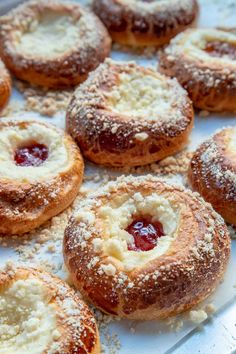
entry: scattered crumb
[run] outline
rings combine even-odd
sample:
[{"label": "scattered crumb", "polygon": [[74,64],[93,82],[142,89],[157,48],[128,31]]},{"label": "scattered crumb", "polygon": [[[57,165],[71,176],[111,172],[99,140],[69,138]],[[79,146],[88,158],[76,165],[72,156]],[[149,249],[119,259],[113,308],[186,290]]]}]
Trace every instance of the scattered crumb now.
[{"label": "scattered crumb", "polygon": [[199,112],[199,117],[208,117],[210,114],[208,111],[204,110],[203,110]]},{"label": "scattered crumb", "polygon": [[205,310],[208,315],[210,315],[216,312],[216,308],[215,308],[214,304],[210,303],[211,304],[207,304],[205,307]]},{"label": "scattered crumb", "polygon": [[207,313],[203,310],[202,309],[198,310],[193,310],[189,312],[189,317],[190,321],[194,323],[195,324],[199,324],[206,320],[208,317]]},{"label": "scattered crumb", "polygon": [[176,316],[168,318],[165,320],[165,324],[170,331],[179,332],[182,328],[184,324],[184,322],[182,316],[180,315],[181,316]]},{"label": "scattered crumb", "polygon": [[156,175],[169,175],[180,174],[185,175],[187,172],[189,166],[190,160],[193,154],[190,152],[185,150],[175,155],[167,157],[161,161],[144,166],[120,169],[116,169],[119,171],[123,171],[124,173],[139,174],[150,173]]},{"label": "scattered crumb", "polygon": [[111,332],[108,325],[112,322],[117,321],[119,321],[119,318],[115,318],[112,316],[106,315],[98,310],[99,309],[94,309],[94,313],[97,323],[102,342],[101,349],[101,353],[112,354],[116,354],[120,351],[121,345],[118,337],[117,334]]},{"label": "scattered crumb", "polygon": [[24,105],[24,111],[34,111],[39,113],[44,116],[53,117],[57,113],[61,111],[65,111],[69,103],[73,90],[74,89],[62,90],[50,90],[33,86],[31,86],[27,83],[17,80],[15,80],[14,84],[17,89],[23,94],[25,100]]}]

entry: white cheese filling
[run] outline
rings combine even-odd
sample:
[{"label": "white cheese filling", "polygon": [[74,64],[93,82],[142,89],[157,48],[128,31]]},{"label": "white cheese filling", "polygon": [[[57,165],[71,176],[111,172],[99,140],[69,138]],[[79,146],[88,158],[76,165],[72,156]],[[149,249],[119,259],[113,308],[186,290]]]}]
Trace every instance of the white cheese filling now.
[{"label": "white cheese filling", "polygon": [[[41,180],[46,180],[55,176],[66,169],[69,163],[68,153],[63,139],[64,135],[55,129],[51,129],[47,126],[46,126],[33,122],[24,128],[19,126],[9,127],[3,127],[0,131],[0,178],[3,178],[17,180],[23,182],[31,182]],[[24,146],[32,141],[47,146],[49,152],[48,157],[40,166],[20,166],[15,163],[14,155],[17,148]]]},{"label": "white cheese filling", "polygon": [[[138,266],[141,266],[148,262],[157,258],[167,252],[176,235],[179,215],[171,204],[165,197],[157,195],[156,193],[146,196],[144,196],[140,193],[136,193],[131,197],[126,195],[117,197],[105,206],[100,208],[97,216],[102,222],[104,229],[104,238],[101,243],[97,239],[93,240],[93,243],[95,251],[100,248],[104,253],[122,262],[126,270],[130,270]],[[133,236],[126,231],[126,228],[132,223],[134,215],[151,217],[150,218],[152,222],[158,221],[162,223],[165,235],[157,239],[157,245],[152,250],[146,251],[131,251],[127,249],[128,244],[134,242]]]},{"label": "white cheese filling", "polygon": [[176,37],[172,42],[173,44],[177,44],[178,48],[177,51],[180,53],[184,51],[188,56],[202,60],[203,59],[214,62],[218,61],[219,63],[225,62],[227,63],[232,62],[236,63],[230,56],[226,54],[218,57],[212,56],[206,51],[204,50],[208,42],[216,42],[214,41],[224,42],[236,45],[236,36],[228,32],[225,32],[213,29],[197,29],[195,30],[190,30],[189,33],[183,33]]},{"label": "white cheese filling", "polygon": [[50,299],[46,293],[42,284],[39,280],[32,278],[27,278],[29,279],[15,281],[9,288],[1,292],[0,297],[0,354],[24,354],[28,353],[33,354],[38,354],[43,353],[46,348],[53,340],[53,333],[56,329],[56,318],[55,311],[52,305],[50,305]]},{"label": "white cheese filling", "polygon": [[42,16],[42,17],[39,21],[35,20],[30,24],[29,30],[15,38],[15,46],[18,51],[30,57],[34,56],[51,58],[59,56],[74,48],[79,39],[79,20],[74,21],[72,17],[66,14],[62,15],[49,11]]},{"label": "white cheese filling", "polygon": [[145,74],[137,70],[134,70],[128,74],[123,72],[119,76],[119,82],[110,92],[106,94],[108,106],[115,112],[126,115],[148,120],[156,120],[160,119],[169,120],[170,118],[167,112],[171,111],[175,95],[165,77],[157,73],[149,74]]}]

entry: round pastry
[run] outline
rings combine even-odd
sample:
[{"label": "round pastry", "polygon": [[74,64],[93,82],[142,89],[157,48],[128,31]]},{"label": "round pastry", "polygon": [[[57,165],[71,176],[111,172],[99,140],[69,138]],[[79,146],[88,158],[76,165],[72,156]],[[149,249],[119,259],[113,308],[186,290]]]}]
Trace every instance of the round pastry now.
[{"label": "round pastry", "polygon": [[0,58],[0,110],[4,108],[8,101],[11,93],[11,79],[9,74],[4,64]]},{"label": "round pastry", "polygon": [[210,111],[236,111],[236,35],[229,32],[212,29],[189,29],[175,37],[170,44],[161,54],[159,68],[161,72],[177,79],[188,92],[190,97],[197,108]]},{"label": "round pastry", "polygon": [[229,128],[226,128],[217,133],[212,137],[202,144],[200,146],[195,153],[192,158],[189,170],[189,181],[193,188],[201,194],[205,200],[212,204],[212,205],[217,212],[222,215],[225,220],[230,223],[236,225],[236,147],[235,143],[236,139],[236,127]]},{"label": "round pastry", "polygon": [[93,4],[93,8],[95,12],[100,18],[108,29],[113,40],[124,45],[138,46],[161,45],[168,43],[171,38],[188,27],[194,24],[198,14],[198,5],[196,0],[161,0],[163,1],[152,0],[94,0]]},{"label": "round pastry", "polygon": [[119,63],[107,59],[105,63],[101,64],[75,92],[69,105],[67,113],[67,130],[77,142],[86,158],[96,163],[114,166],[131,166],[142,165],[154,162],[179,151],[186,145],[193,125],[193,111],[191,102],[186,93],[175,79],[170,79],[151,69],[140,67],[132,63]]},{"label": "round pastry", "polygon": [[67,284],[48,273],[38,270],[30,268],[17,268],[10,271],[5,272],[0,272],[0,310],[1,314],[0,319],[1,332],[0,341],[0,354],[12,353],[49,354],[71,354],[75,353],[88,354],[100,354],[100,344],[98,331],[94,317],[88,308],[75,292]]},{"label": "round pastry", "polygon": [[34,121],[27,121],[3,119],[0,123],[0,224],[0,233],[7,234],[18,234],[27,232],[39,226],[48,219],[62,211],[71,204],[76,196],[83,177],[83,161],[78,148],[69,135],[51,125],[46,124]]},{"label": "round pastry", "polygon": [[64,245],[64,259],[75,285],[87,299],[104,312],[126,318],[138,320],[158,319],[177,314],[194,306],[207,297],[216,287],[223,275],[228,261],[230,250],[230,240],[227,228],[222,218],[206,203],[197,194],[178,186],[171,186],[156,178],[150,176],[142,177],[133,177],[129,176],[110,183],[102,190],[89,198],[82,201],[74,215],[70,220],[65,232]]},{"label": "round pastry", "polygon": [[103,61],[105,57],[109,55],[110,49],[111,41],[106,29],[97,17],[89,11],[83,8],[78,4],[74,2],[65,2],[61,0],[42,0],[40,1],[32,0],[14,9],[0,19],[0,54],[8,67],[17,78],[30,82],[32,84],[45,86],[51,88],[58,88],[76,85],[85,80],[89,72],[97,67],[99,63]]}]

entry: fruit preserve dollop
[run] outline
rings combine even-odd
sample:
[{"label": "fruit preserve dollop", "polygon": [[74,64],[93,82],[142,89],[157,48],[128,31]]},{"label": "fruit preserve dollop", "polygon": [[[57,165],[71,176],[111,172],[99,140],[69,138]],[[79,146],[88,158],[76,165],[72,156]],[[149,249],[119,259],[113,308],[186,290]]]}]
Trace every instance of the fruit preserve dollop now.
[{"label": "fruit preserve dollop", "polygon": [[126,231],[132,235],[134,239],[134,243],[132,244],[128,244],[128,250],[135,251],[148,251],[152,249],[157,246],[157,242],[160,237],[164,236],[164,232],[163,227],[161,223],[157,221],[153,222],[151,220],[151,222],[146,218],[137,218],[127,227]]},{"label": "fruit preserve dollop", "polygon": [[21,166],[38,166],[42,164],[48,157],[48,149],[44,144],[32,143],[32,144],[25,146],[19,148],[15,151],[14,158],[16,165]]},{"label": "fruit preserve dollop", "polygon": [[205,48],[204,49],[208,54],[214,57],[221,57],[225,55],[226,55],[233,60],[236,60],[236,45],[227,42],[213,41],[212,42],[208,42]]}]

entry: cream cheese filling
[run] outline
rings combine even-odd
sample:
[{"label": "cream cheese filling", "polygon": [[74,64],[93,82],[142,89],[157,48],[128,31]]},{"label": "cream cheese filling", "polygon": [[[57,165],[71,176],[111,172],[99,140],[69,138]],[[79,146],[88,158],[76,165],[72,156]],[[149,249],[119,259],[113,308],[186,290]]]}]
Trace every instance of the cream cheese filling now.
[{"label": "cream cheese filling", "polygon": [[56,316],[54,308],[50,303],[50,298],[45,291],[45,289],[40,281],[32,277],[24,280],[17,280],[8,288],[0,293],[0,354],[24,354],[28,353],[33,354],[42,354],[46,348],[53,340],[53,333],[56,329]]},{"label": "cream cheese filling", "polygon": [[[31,182],[41,180],[46,180],[55,176],[66,169],[69,163],[68,154],[66,147],[63,141],[63,135],[58,131],[43,125],[33,122],[24,128],[20,126],[8,127],[3,127],[0,131],[0,178],[3,178],[17,180],[23,182]],[[16,149],[32,141],[48,146],[49,153],[48,158],[38,167],[30,166],[25,167],[16,165],[14,158],[14,153]]]},{"label": "cream cheese filling", "polygon": [[[212,29],[199,29],[191,31],[187,36],[186,40],[182,40],[186,34],[182,34],[179,36],[178,47],[179,45],[178,51],[184,51],[188,56],[193,57],[199,59],[204,59],[209,61],[229,62],[234,62],[236,65],[236,61],[233,61],[228,55],[224,55],[220,57],[212,56],[204,50],[208,42],[212,42],[216,41],[232,43],[232,44],[236,45],[236,36],[230,33]],[[172,41],[175,42],[175,40]]]},{"label": "cream cheese filling", "polygon": [[[131,270],[136,267],[142,266],[146,263],[159,257],[168,251],[171,244],[174,240],[176,236],[177,227],[179,218],[178,213],[166,198],[155,193],[144,197],[141,193],[136,193],[131,197],[126,195],[115,198],[115,200],[100,208],[97,216],[102,222],[104,229],[104,238],[100,246],[102,251],[107,255],[123,263],[126,270]],[[128,250],[127,245],[133,242],[133,236],[126,231],[126,228],[132,223],[134,215],[145,216],[149,216],[152,222],[158,221],[162,223],[165,235],[159,238],[156,247],[149,251],[142,252],[132,251]],[[95,250],[99,242],[95,239],[93,242]]]},{"label": "cream cheese filling", "polygon": [[168,82],[166,82],[166,78],[157,73],[149,74],[145,74],[137,70],[133,70],[129,73],[123,73],[119,74],[118,83],[113,89],[106,94],[108,107],[113,111],[122,114],[137,117],[141,119],[156,120],[159,118],[168,120],[169,118],[168,111],[170,111],[173,104],[173,91],[170,87]]},{"label": "cream cheese filling", "polygon": [[52,11],[47,11],[47,13],[43,14],[42,18],[38,20],[35,19],[30,25],[28,31],[20,34],[15,40],[15,46],[18,51],[30,57],[34,56],[51,58],[59,56],[74,48],[79,39],[79,20],[74,21],[71,15],[56,13]]}]

